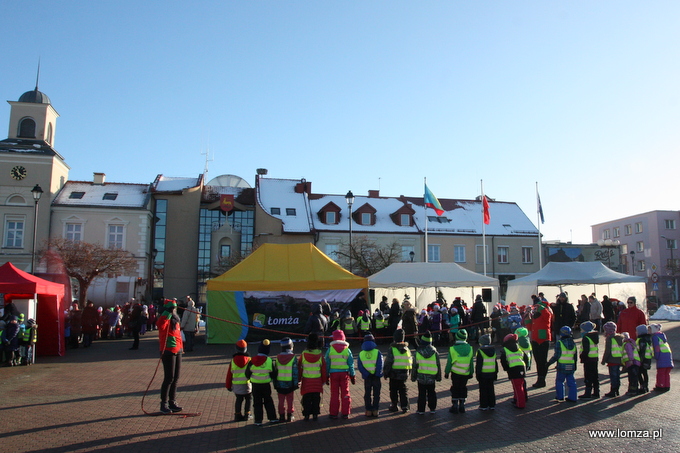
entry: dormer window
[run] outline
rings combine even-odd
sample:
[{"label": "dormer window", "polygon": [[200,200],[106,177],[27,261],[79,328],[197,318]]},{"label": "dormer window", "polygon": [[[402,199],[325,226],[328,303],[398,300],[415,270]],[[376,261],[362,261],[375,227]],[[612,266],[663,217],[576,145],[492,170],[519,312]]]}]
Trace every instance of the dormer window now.
[{"label": "dormer window", "polygon": [[338,213],[330,211],[332,212],[326,212],[325,215],[325,223],[328,224],[336,224],[337,222],[337,214]]},{"label": "dormer window", "polygon": [[396,225],[409,227],[413,225],[413,216],[415,212],[412,207],[409,203],[404,203],[398,210],[389,215],[390,217]]},{"label": "dormer window", "polygon": [[341,208],[334,203],[330,202],[317,212],[318,217],[321,222],[328,225],[335,225],[339,223]]},{"label": "dormer window", "polygon": [[403,226],[410,226],[411,222],[411,216],[408,214],[401,214],[400,217],[400,225]]},{"label": "dormer window", "polygon": [[102,199],[105,200],[116,200],[118,194],[116,193],[105,193]]},{"label": "dormer window", "polygon": [[359,222],[363,225],[371,225],[372,223],[372,215],[373,214],[364,212],[365,213],[361,213],[361,222]]},{"label": "dormer window", "polygon": [[355,214],[353,214],[353,219],[361,225],[370,226],[375,225],[376,219],[375,215],[377,211],[374,207],[367,203],[356,210]]},{"label": "dormer window", "polygon": [[82,199],[85,193],[86,192],[77,192],[73,191],[69,196],[69,199]]}]

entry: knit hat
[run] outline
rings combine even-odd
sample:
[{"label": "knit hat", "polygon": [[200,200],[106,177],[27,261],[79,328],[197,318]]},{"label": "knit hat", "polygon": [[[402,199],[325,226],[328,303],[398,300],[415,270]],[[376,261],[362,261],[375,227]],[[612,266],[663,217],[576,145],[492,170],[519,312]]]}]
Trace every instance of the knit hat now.
[{"label": "knit hat", "polygon": [[395,343],[399,343],[404,342],[405,338],[405,332],[402,330],[404,329],[396,329],[393,335],[393,339]]},{"label": "knit hat", "polygon": [[421,336],[421,340],[425,343],[431,344],[432,343],[432,339],[431,334],[428,330],[424,335]]},{"label": "knit hat", "polygon": [[640,325],[636,327],[636,333],[638,337],[649,333],[647,325]]},{"label": "knit hat", "polygon": [[656,323],[654,324],[650,324],[650,333],[653,334],[658,333],[662,331],[662,327],[661,324]]},{"label": "knit hat", "polygon": [[19,323],[23,323],[25,319],[25,317],[24,313],[19,313],[18,317],[17,319]]},{"label": "knit hat", "polygon": [[509,334],[505,336],[503,340],[504,343],[510,341],[517,341],[518,339],[517,335],[515,334]]},{"label": "knit hat", "polygon": [[311,350],[317,349],[318,345],[318,341],[319,339],[317,334],[315,333],[311,333],[308,335],[307,342],[307,348]]},{"label": "knit hat", "polygon": [[627,332],[622,332],[621,334],[624,340],[629,340],[631,338],[629,333]]},{"label": "knit hat", "polygon": [[164,308],[166,311],[170,311],[175,308],[177,307],[177,303],[175,300],[169,299],[165,299],[164,304]]},{"label": "knit hat", "polygon": [[523,327],[520,327],[516,329],[514,333],[519,337],[525,337],[529,335],[529,332],[527,328]]},{"label": "knit hat", "polygon": [[237,340],[236,347],[237,352],[244,353],[247,351],[247,342],[244,340],[242,339],[238,341]]},{"label": "knit hat", "polygon": [[491,345],[491,336],[487,334],[483,335],[479,338],[479,344],[483,346],[487,345]]},{"label": "knit hat", "polygon": [[564,337],[568,337],[572,335],[572,331],[570,327],[568,326],[564,326],[560,328],[560,335]]},{"label": "knit hat", "polygon": [[364,340],[362,341],[366,342],[370,341],[371,342],[375,342],[375,340],[374,336],[370,333],[369,333],[364,336]]},{"label": "knit hat", "polygon": [[268,339],[264,339],[261,343],[258,348],[258,354],[270,355],[270,342]]},{"label": "knit hat", "polygon": [[284,337],[284,338],[280,340],[280,343],[282,351],[287,351],[292,349],[293,348],[293,344],[292,340],[288,337]]},{"label": "knit hat", "polygon": [[606,323],[605,323],[603,327],[604,330],[607,335],[614,335],[616,332],[617,326],[614,322],[610,321]]},{"label": "knit hat", "polygon": [[29,318],[27,322],[27,325],[30,327],[34,326],[36,323],[36,322],[33,318]]},{"label": "knit hat", "polygon": [[596,326],[595,324],[589,321],[587,321],[580,324],[580,328],[583,333],[586,334],[594,330]]},{"label": "knit hat", "polygon": [[344,332],[341,330],[335,330],[332,334],[333,341],[345,341],[346,339]]},{"label": "knit hat", "polygon": [[456,340],[467,341],[468,336],[467,331],[461,329],[456,332]]}]

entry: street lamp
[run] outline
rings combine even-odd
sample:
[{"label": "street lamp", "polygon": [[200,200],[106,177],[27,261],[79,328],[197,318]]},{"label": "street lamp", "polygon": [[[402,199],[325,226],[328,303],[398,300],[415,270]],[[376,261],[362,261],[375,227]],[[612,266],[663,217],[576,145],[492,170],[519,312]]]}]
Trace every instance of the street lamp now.
[{"label": "street lamp", "polygon": [[412,262],[414,261],[415,253],[413,250],[409,252],[410,260]]},{"label": "street lamp", "polygon": [[348,205],[349,211],[349,219],[348,217],[349,225],[349,271],[352,272],[352,205],[354,202],[354,196],[350,189],[345,196],[346,201]]},{"label": "street lamp", "polygon": [[631,275],[635,275],[635,251],[631,251],[630,253],[631,261]]},{"label": "street lamp", "polygon": [[675,239],[670,239],[665,236],[661,235],[660,237],[666,240],[667,246],[670,250],[670,266],[667,266],[667,270],[670,270],[671,276],[671,302],[675,301],[675,272],[676,268],[673,254],[673,250],[675,243]]},{"label": "street lamp", "polygon": [[31,273],[35,273],[35,262],[36,250],[37,234],[38,204],[41,197],[43,193],[43,189],[37,183],[31,191],[35,203],[34,208],[34,220],[33,239],[31,261]]}]

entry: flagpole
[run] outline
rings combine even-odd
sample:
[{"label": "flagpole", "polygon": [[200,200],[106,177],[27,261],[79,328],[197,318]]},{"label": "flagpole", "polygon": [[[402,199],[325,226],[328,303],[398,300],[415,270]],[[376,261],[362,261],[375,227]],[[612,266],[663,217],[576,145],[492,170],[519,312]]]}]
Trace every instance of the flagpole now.
[{"label": "flagpole", "polygon": [[486,276],[487,274],[487,260],[486,239],[486,235],[484,217],[484,206],[483,202],[484,198],[483,180],[480,180],[481,188],[481,193],[482,211],[481,209],[482,217],[482,224],[483,246],[483,275]]},{"label": "flagpole", "polygon": [[538,183],[536,180],[536,185],[537,207],[537,214],[538,236],[538,241],[539,263],[539,270],[543,268],[542,259],[542,250],[541,227],[541,214],[542,208],[540,203],[540,199],[538,189]]},{"label": "flagpole", "polygon": [[[428,221],[427,206],[424,204],[426,203],[425,198],[425,192],[424,195],[424,200],[423,207],[424,205],[425,225],[425,245],[424,258],[424,262],[427,263],[429,262],[428,255]],[[424,189],[426,186],[426,177],[424,177]]]}]

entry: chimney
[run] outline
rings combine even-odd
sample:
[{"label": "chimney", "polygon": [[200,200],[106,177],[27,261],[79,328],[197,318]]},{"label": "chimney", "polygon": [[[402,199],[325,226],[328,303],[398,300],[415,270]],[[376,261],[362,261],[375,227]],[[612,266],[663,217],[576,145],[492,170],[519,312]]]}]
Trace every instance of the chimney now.
[{"label": "chimney", "polygon": [[105,177],[106,177],[105,173],[99,173],[95,172],[94,174],[93,183],[96,185],[104,185],[105,181]]},{"label": "chimney", "polygon": [[294,190],[295,193],[306,193],[311,196],[311,182],[307,182],[306,179],[302,178],[300,183],[296,183]]},{"label": "chimney", "polygon": [[379,190],[369,190],[368,193],[368,197],[371,198],[379,198]]}]

